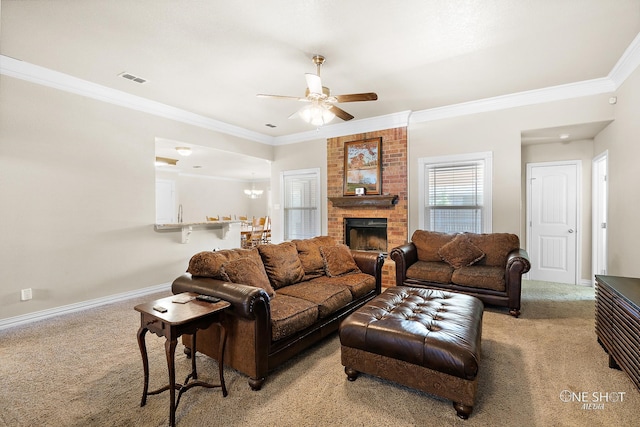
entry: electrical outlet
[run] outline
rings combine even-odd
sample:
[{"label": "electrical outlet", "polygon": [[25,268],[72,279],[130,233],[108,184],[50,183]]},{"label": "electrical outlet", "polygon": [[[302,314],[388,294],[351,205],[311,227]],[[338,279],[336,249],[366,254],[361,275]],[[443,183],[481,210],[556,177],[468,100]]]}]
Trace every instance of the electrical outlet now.
[{"label": "electrical outlet", "polygon": [[21,292],[21,301],[24,301],[31,300],[33,296],[32,293],[32,289],[30,288],[26,288],[28,289],[22,289]]}]

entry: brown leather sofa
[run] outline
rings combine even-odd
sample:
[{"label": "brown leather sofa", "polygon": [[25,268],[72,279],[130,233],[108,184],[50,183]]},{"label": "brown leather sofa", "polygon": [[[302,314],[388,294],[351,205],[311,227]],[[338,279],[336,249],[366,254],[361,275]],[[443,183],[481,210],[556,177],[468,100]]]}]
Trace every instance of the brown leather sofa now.
[{"label": "brown leather sofa", "polygon": [[390,256],[396,265],[396,285],[432,288],[464,293],[478,298],[486,304],[507,307],[510,314],[517,318],[520,314],[521,302],[521,276],[530,270],[530,263],[527,252],[519,247],[519,239],[517,235],[506,233],[475,234],[471,233],[449,234],[416,229],[410,242],[392,249]]},{"label": "brown leather sofa", "polygon": [[[340,321],[381,292],[381,274],[384,258],[382,253],[350,250],[330,237],[322,236],[311,239],[261,245],[253,249],[239,249],[198,253],[191,258],[188,271],[172,283],[172,293],[193,292],[219,297],[231,303],[231,307],[225,311],[223,321],[227,336],[224,354],[224,364],[246,374],[251,388],[258,391],[266,379],[268,372],[338,329]],[[214,358],[218,355],[220,333],[218,328],[211,328],[197,332],[197,351]],[[192,355],[190,336],[182,336],[186,354]]]}]

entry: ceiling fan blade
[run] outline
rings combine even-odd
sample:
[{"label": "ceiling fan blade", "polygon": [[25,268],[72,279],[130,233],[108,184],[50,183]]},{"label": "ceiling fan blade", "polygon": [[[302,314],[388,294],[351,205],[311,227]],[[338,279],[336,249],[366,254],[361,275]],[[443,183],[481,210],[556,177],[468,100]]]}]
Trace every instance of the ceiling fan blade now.
[{"label": "ceiling fan blade", "polygon": [[300,110],[299,110],[295,112],[288,117],[288,119],[292,119],[300,117]]},{"label": "ceiling fan blade", "polygon": [[345,102],[368,101],[373,101],[378,99],[377,93],[370,92],[368,93],[349,94],[339,95],[334,96],[338,102]]},{"label": "ceiling fan blade", "polygon": [[273,95],[267,94],[258,94],[255,96],[265,98],[271,98],[289,100],[295,100],[305,102],[309,102],[306,98],[302,98],[293,96]]},{"label": "ceiling fan blade", "polygon": [[334,105],[333,105],[328,109],[332,112],[338,117],[345,121],[351,120],[355,117],[345,111]]},{"label": "ceiling fan blade", "polygon": [[307,73],[306,72],[305,76],[308,88],[310,93],[321,95],[323,94],[323,90],[322,86],[321,79],[318,75]]}]

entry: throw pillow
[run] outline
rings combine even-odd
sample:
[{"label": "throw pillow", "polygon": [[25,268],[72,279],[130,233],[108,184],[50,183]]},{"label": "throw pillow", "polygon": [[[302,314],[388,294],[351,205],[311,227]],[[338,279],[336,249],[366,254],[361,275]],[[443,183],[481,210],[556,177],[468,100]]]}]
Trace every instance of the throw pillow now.
[{"label": "throw pillow", "polygon": [[295,243],[299,257],[305,272],[304,280],[309,280],[326,275],[325,274],[324,261],[320,249],[321,246],[329,246],[337,244],[334,238],[329,236],[317,236],[309,239],[299,240],[291,240]]},{"label": "throw pillow", "polygon": [[443,261],[439,255],[438,251],[442,246],[454,239],[455,235],[451,234],[421,230],[416,230],[413,234],[411,240],[416,247],[417,251],[418,260],[422,261],[437,262]]},{"label": "throw pillow", "polygon": [[221,270],[224,280],[235,283],[244,284],[261,288],[265,290],[271,299],[275,295],[275,291],[271,285],[263,267],[254,260],[250,258],[240,258],[228,262],[222,265]]},{"label": "throw pillow", "polygon": [[228,249],[216,251],[204,251],[196,254],[190,259],[187,271],[194,276],[207,277],[224,280],[221,270],[222,265],[226,262],[240,258],[251,258],[261,264],[261,259],[257,250],[255,248],[251,249]]},{"label": "throw pillow", "polygon": [[348,246],[341,244],[336,245],[320,247],[324,262],[326,275],[330,277],[335,277],[348,274],[361,272],[356,263]]},{"label": "throw pillow", "polygon": [[276,289],[299,282],[304,278],[304,269],[298,256],[298,252],[294,243],[290,242],[284,242],[279,244],[264,244],[257,247],[263,262],[268,277],[274,289]]},{"label": "throw pillow", "polygon": [[481,260],[485,255],[485,253],[472,243],[465,234],[458,234],[453,240],[441,247],[438,251],[438,253],[442,259],[456,269],[462,267],[471,265]]},{"label": "throw pillow", "polygon": [[223,278],[220,269],[223,264],[228,261],[238,257],[235,252],[228,250],[221,251],[205,251],[195,254],[190,260],[187,272],[192,274],[193,276],[206,277],[221,279]]}]

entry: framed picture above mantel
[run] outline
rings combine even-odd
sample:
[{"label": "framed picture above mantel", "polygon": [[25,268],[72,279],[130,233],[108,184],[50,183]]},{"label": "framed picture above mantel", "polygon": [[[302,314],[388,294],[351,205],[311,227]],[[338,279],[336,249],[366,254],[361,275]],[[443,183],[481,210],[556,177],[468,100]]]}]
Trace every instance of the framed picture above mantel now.
[{"label": "framed picture above mantel", "polygon": [[382,138],[378,137],[348,142],[344,144],[344,177],[343,194],[347,196],[364,194],[369,195],[382,195],[381,158],[381,146]]}]

